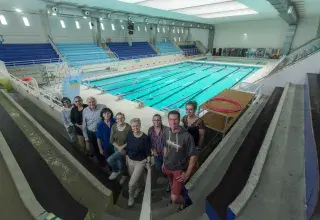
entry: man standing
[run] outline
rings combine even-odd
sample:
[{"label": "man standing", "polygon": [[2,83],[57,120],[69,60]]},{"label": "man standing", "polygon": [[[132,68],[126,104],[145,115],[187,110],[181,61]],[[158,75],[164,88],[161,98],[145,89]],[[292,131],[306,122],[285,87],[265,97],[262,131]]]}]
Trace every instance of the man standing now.
[{"label": "man standing", "polygon": [[105,166],[106,162],[104,156],[100,153],[97,141],[96,133],[97,125],[101,120],[101,118],[100,114],[102,109],[107,107],[106,106],[106,105],[101,104],[97,104],[96,98],[92,97],[87,98],[88,106],[83,111],[83,135],[85,139],[88,148],[89,142],[92,144],[94,153],[98,161],[100,167],[101,166]]},{"label": "man standing", "polygon": [[179,210],[185,209],[186,203],[184,198],[181,194],[184,184],[190,177],[194,169],[196,163],[197,157],[197,150],[195,146],[194,141],[192,137],[188,132],[188,131],[179,125],[180,121],[180,113],[177,111],[170,111],[168,117],[170,129],[166,129],[165,133],[166,141],[166,146],[164,149],[164,163],[162,168],[168,177],[171,185],[171,199],[172,203],[176,204],[180,204]]}]

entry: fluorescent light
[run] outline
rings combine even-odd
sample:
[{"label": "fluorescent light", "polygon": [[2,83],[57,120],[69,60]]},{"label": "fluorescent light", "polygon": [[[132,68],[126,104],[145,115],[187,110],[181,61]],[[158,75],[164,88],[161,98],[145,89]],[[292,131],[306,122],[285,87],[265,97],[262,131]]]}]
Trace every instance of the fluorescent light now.
[{"label": "fluorescent light", "polygon": [[0,15],[0,21],[2,25],[7,25],[7,23],[6,19],[4,15]]},{"label": "fluorescent light", "polygon": [[179,28],[177,28],[177,32],[179,35]]},{"label": "fluorescent light", "polygon": [[87,17],[85,16],[82,18],[87,19]]},{"label": "fluorescent light", "polygon": [[100,18],[100,21],[104,20],[102,19],[104,18]]},{"label": "fluorescent light", "polygon": [[163,31],[165,34],[165,27],[163,27]]},{"label": "fluorescent light", "polygon": [[28,17],[23,17],[23,21],[25,25],[26,26],[30,26],[30,24],[27,18]]},{"label": "fluorescent light", "polygon": [[80,25],[78,21],[75,21],[76,27],[78,29],[80,29]]},{"label": "fluorescent light", "polygon": [[174,41],[176,41],[176,37],[174,37]]},{"label": "fluorescent light", "polygon": [[160,28],[158,26],[157,28],[158,34],[160,32]]},{"label": "fluorescent light", "polygon": [[140,31],[140,26],[138,26],[138,31]]},{"label": "fluorescent light", "polygon": [[92,25],[90,21],[89,24],[89,28],[92,29]]},{"label": "fluorescent light", "polygon": [[22,11],[21,9],[17,8],[14,10],[19,13],[23,12]]},{"label": "fluorescent light", "polygon": [[145,32],[147,32],[147,27],[145,25]]},{"label": "fluorescent light", "polygon": [[52,13],[53,16],[56,16],[56,13]]},{"label": "fluorescent light", "polygon": [[121,25],[121,29],[124,30],[124,25]]},{"label": "fluorescent light", "polygon": [[145,1],[146,0],[120,0],[118,1],[129,3],[137,3]]},{"label": "fluorescent light", "polygon": [[179,41],[181,41],[180,38],[179,36]]},{"label": "fluorescent light", "polygon": [[62,28],[66,28],[65,24],[63,20],[60,20],[60,23]]},{"label": "fluorescent light", "polygon": [[115,31],[115,27],[114,24],[111,24],[112,30]]},{"label": "fluorescent light", "polygon": [[181,31],[183,35],[183,33],[184,31],[182,27]]},{"label": "fluorescent light", "polygon": [[139,5],[143,5],[149,7],[165,10],[174,10],[184,8],[210,4],[229,1],[231,0],[196,0],[198,1],[192,0],[149,0],[147,1],[140,1]]},{"label": "fluorescent light", "polygon": [[101,24],[101,29],[104,30],[105,30],[104,24],[102,22]]},{"label": "fluorescent light", "polygon": [[182,23],[182,26],[184,26],[184,23]]},{"label": "fluorescent light", "polygon": [[247,9],[249,8],[245,5],[241,3],[234,1],[225,2],[216,4],[201,6],[189,8],[182,9],[176,10],[174,11],[176,12],[184,14],[192,15],[196,15],[203,14],[220,12],[238,10]]},{"label": "fluorescent light", "polygon": [[172,32],[175,33],[175,28],[173,28]]},{"label": "fluorescent light", "polygon": [[197,16],[204,18],[219,18],[224,17],[239,16],[244,15],[257,14],[259,13],[251,9],[245,9],[243,10],[230,11],[217,13],[212,13],[200,15]]},{"label": "fluorescent light", "polygon": [[120,20],[121,23],[124,21]]}]

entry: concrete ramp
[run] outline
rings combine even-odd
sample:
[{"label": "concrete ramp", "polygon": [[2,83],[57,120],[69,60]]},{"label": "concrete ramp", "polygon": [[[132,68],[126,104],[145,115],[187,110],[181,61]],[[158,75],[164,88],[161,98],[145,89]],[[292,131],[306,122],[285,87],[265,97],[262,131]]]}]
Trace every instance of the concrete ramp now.
[{"label": "concrete ramp", "polygon": [[289,220],[306,219],[305,196],[306,189],[305,182],[304,140],[304,89],[303,85],[296,85],[290,84],[285,88],[284,95],[280,101],[262,145],[246,186],[241,193],[229,207],[234,217],[241,220]]}]

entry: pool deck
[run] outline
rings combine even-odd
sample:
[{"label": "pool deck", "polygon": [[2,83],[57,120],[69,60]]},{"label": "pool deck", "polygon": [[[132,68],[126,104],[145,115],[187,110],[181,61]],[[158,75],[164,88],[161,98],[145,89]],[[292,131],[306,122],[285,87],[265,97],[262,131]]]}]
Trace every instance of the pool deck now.
[{"label": "pool deck", "polygon": [[[129,123],[132,118],[140,118],[142,122],[142,131],[146,133],[151,125],[152,127],[152,118],[154,114],[158,114],[162,115],[163,123],[164,125],[168,125],[168,121],[166,116],[164,112],[148,107],[138,108],[138,103],[127,100],[126,99],[120,100],[115,96],[107,93],[103,94],[99,90],[92,88],[88,89],[88,86],[81,86],[80,91],[80,95],[85,101],[88,97],[92,96],[96,97],[98,103],[105,104],[113,110],[114,114],[118,112],[123,112],[126,117],[126,121]],[[263,66],[259,66],[261,69],[252,74],[244,80],[242,82],[252,83],[269,73],[274,67],[278,61],[270,60],[267,65]],[[132,72],[136,72],[156,68],[160,68],[159,67],[146,68],[138,70],[124,72],[102,76],[90,77],[89,81],[90,80],[113,77],[119,75],[121,75]],[[258,65],[253,65],[233,63],[214,62],[215,64],[219,64],[243,66],[256,66]],[[177,62],[166,65],[162,65],[161,67],[180,63],[182,62]],[[183,62],[200,62],[193,60],[187,60]],[[210,61],[205,63],[211,63]]]}]

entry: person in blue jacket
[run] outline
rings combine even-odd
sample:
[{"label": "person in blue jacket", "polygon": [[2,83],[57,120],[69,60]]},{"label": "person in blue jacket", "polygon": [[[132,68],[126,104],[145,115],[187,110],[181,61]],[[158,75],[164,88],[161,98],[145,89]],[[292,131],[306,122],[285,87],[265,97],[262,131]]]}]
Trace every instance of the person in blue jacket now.
[{"label": "person in blue jacket", "polygon": [[107,160],[114,152],[114,148],[110,142],[111,127],[116,123],[115,119],[113,117],[113,113],[111,109],[107,108],[103,108],[101,111],[100,115],[102,120],[97,124],[97,128],[96,133],[98,146],[99,148],[100,154],[104,155],[105,159]]}]

